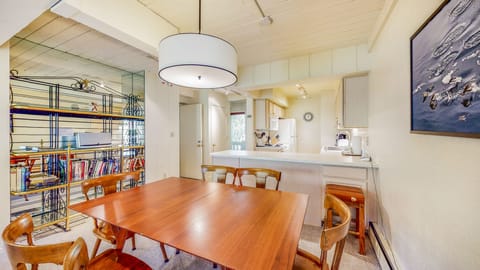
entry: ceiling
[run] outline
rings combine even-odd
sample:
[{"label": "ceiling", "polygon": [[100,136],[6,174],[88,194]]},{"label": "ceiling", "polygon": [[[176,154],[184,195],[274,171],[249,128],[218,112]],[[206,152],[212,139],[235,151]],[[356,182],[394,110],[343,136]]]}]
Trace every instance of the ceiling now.
[{"label": "ceiling", "polygon": [[[273,23],[269,25],[261,25],[262,16],[254,0],[202,0],[202,33],[219,36],[233,44],[238,50],[240,66],[256,64],[303,55],[322,50],[348,46],[355,44],[366,43],[371,33],[384,4],[385,0],[256,0],[265,14],[273,19]],[[179,28],[180,32],[198,32],[198,0],[190,0],[174,1],[170,0],[137,0]]]},{"label": "ceiling", "polygon": [[[216,35],[232,43],[238,51],[239,66],[253,65],[303,55],[328,49],[350,46],[368,42],[386,0],[257,0],[261,10],[257,6],[254,0],[202,0],[202,33]],[[72,20],[64,18],[47,11],[19,33],[11,41],[11,66],[19,71],[21,75],[56,74],[60,75],[73,74],[93,76],[103,80],[118,84],[118,74],[125,71],[134,72],[142,70],[156,70],[157,63],[156,56],[139,50]],[[198,32],[198,0],[127,0],[137,2],[168,21],[182,32]],[[273,23],[265,25],[259,24],[262,19],[261,11],[273,19]],[[332,83],[321,83],[314,89],[330,87],[324,84],[338,84],[334,79]],[[72,55],[81,56],[73,61]]]}]

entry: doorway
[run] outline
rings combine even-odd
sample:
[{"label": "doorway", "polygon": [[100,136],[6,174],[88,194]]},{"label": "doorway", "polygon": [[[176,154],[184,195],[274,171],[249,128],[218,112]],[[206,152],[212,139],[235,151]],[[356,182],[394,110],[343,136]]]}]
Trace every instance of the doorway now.
[{"label": "doorway", "polygon": [[202,137],[203,129],[203,119],[202,104],[191,104],[189,105],[181,105],[180,110],[180,176],[187,178],[201,179],[202,177],[200,168],[203,162],[203,135]]}]

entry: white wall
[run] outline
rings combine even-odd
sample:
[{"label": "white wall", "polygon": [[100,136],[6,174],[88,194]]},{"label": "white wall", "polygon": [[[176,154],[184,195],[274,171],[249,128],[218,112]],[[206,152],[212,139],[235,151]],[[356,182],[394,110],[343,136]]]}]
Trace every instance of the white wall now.
[{"label": "white wall", "polygon": [[370,103],[369,120],[370,148],[374,161],[379,164],[378,186],[384,211],[382,217],[387,238],[391,243],[400,269],[480,269],[480,237],[478,233],[480,218],[478,211],[480,204],[480,180],[479,165],[480,141],[477,139],[410,134],[410,59],[409,38],[440,4],[441,0],[405,0],[398,2],[373,48],[374,57],[370,74]]},{"label": "white wall", "polygon": [[[335,143],[336,126],[335,117],[335,90],[323,90],[320,94],[314,95],[307,99],[299,99],[295,98],[289,99],[289,106],[286,110],[286,117],[296,119],[297,127],[297,152],[306,153],[320,153],[322,145],[334,145]],[[313,115],[313,119],[308,122],[303,119],[303,115],[307,112],[311,112]]]},{"label": "white wall", "polygon": [[170,87],[161,83],[156,73],[147,71],[145,74],[145,129],[146,181],[150,182],[170,176],[179,176],[179,90],[175,87]]},{"label": "white wall", "polygon": [[[9,77],[9,43],[7,42],[0,46],[0,124],[0,168],[2,183],[0,190],[0,228],[4,228],[10,221],[10,188],[9,159],[10,155],[9,150],[9,85],[10,82]],[[3,244],[0,250],[2,250]]]},{"label": "white wall", "polygon": [[[209,153],[214,152],[228,150],[231,148],[230,139],[230,103],[226,94],[210,91],[209,98],[208,115],[209,113],[209,124],[208,129],[210,142]],[[208,162],[211,163],[211,160],[210,156]]]},{"label": "white wall", "polygon": [[[289,99],[289,106],[286,111],[286,117],[296,119],[297,141],[297,152],[308,153],[320,153],[321,145],[321,138],[320,134],[321,130],[321,110],[320,106],[321,102],[321,95],[316,95],[306,99],[296,99],[298,98]],[[308,122],[303,119],[303,115],[307,112],[311,112],[313,115],[313,119]]]}]

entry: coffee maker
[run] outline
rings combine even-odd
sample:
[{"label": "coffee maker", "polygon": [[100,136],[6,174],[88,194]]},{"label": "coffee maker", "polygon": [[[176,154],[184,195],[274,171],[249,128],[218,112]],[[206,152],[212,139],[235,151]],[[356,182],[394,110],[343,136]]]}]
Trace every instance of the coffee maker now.
[{"label": "coffee maker", "polygon": [[341,147],[345,147],[346,149],[349,145],[349,133],[346,131],[342,131],[336,134],[336,146]]}]

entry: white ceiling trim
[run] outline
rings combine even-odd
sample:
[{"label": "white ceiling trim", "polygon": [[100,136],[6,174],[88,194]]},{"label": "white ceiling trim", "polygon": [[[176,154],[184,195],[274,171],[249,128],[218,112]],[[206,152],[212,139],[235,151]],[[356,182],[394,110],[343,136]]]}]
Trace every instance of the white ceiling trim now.
[{"label": "white ceiling trim", "polygon": [[386,0],[386,1],[376,22],[371,35],[370,36],[368,40],[368,48],[369,52],[372,50],[375,45],[376,42],[378,37],[382,31],[385,24],[391,12],[395,6],[398,0]]},{"label": "white ceiling trim", "polygon": [[46,10],[50,8],[57,0],[2,0],[0,6],[0,21],[1,25],[0,32],[0,44],[4,44],[6,42],[22,29]]},{"label": "white ceiling trim", "polygon": [[101,0],[103,1],[91,0],[63,0],[53,7],[51,11],[64,17],[72,19],[139,49],[153,56],[157,56],[157,47],[160,40],[169,35],[177,33],[177,29],[161,17],[157,15],[141,4],[135,1]]}]

